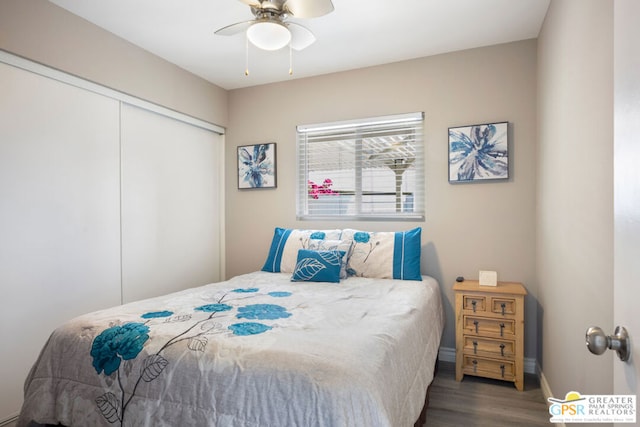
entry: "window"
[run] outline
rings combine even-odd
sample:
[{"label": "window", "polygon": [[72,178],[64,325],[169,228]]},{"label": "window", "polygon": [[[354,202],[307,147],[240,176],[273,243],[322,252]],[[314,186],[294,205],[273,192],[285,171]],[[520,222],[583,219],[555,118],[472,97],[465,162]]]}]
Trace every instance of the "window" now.
[{"label": "window", "polygon": [[397,220],[424,220],[424,163],[422,133],[423,112],[359,120],[302,126],[297,126],[298,172],[297,219],[350,219]]}]

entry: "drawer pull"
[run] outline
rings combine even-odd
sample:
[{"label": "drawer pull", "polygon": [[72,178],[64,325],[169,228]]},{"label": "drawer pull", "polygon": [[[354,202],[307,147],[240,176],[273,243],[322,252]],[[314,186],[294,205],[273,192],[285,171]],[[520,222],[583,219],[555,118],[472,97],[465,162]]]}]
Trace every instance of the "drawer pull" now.
[{"label": "drawer pull", "polygon": [[479,322],[476,320],[474,320],[475,331],[476,335],[478,332],[478,328]]},{"label": "drawer pull", "polygon": [[477,360],[474,359],[472,362],[473,366],[473,372],[476,373],[477,373],[477,364],[478,364]]},{"label": "drawer pull", "polygon": [[505,315],[505,311],[506,305],[505,303],[501,303],[501,309],[502,313],[500,313],[504,316]]},{"label": "drawer pull", "polygon": [[472,308],[474,313],[476,312],[476,308],[477,302],[476,300],[472,300],[471,305],[472,303]]},{"label": "drawer pull", "polygon": [[500,345],[501,352],[501,356],[504,357],[505,355],[504,353],[505,345],[506,344],[502,343]]},{"label": "drawer pull", "polygon": [[[500,336],[503,337],[503,333],[504,331],[505,325],[504,323],[500,323]],[[477,333],[477,330],[476,331]]]},{"label": "drawer pull", "polygon": [[501,374],[504,379],[505,373],[505,365],[500,365],[501,373]]},{"label": "drawer pull", "polygon": [[474,353],[475,354],[477,354],[477,349],[478,343],[477,341],[473,341]]}]

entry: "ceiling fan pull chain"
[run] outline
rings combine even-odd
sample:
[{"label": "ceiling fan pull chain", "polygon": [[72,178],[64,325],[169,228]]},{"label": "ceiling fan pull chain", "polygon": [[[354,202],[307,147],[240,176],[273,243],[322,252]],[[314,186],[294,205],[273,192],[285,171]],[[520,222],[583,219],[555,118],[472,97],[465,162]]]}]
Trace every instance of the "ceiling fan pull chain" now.
[{"label": "ceiling fan pull chain", "polygon": [[247,35],[245,38],[245,76],[249,76],[249,39]]},{"label": "ceiling fan pull chain", "polygon": [[293,75],[293,70],[292,55],[293,57],[292,51],[292,47],[290,43],[289,45],[289,66],[290,64],[289,71],[289,75]]}]

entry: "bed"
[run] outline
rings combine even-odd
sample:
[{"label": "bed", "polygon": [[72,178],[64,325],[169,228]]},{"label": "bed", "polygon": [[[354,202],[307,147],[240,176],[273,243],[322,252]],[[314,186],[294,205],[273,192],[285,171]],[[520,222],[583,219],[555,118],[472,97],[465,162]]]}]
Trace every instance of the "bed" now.
[{"label": "bed", "polygon": [[[297,259],[310,245],[310,238],[294,239],[279,255],[273,252],[276,240],[284,247],[277,231],[264,269],[225,281],[83,315],[54,330],[25,382],[25,399],[17,426],[28,426],[31,422],[71,426],[364,426],[412,426],[420,416],[434,371],[444,320],[438,282],[429,276],[410,279],[364,277],[361,266],[343,261],[348,255],[358,257],[353,238],[346,251],[312,250],[324,256],[329,252],[339,253],[336,274],[349,276],[336,282],[308,280],[310,265],[302,272],[304,277],[296,279],[296,261],[293,272],[286,271],[287,258],[293,249]],[[320,239],[341,246],[345,240]],[[376,260],[372,251],[366,261]],[[381,244],[367,247],[381,249]]]}]

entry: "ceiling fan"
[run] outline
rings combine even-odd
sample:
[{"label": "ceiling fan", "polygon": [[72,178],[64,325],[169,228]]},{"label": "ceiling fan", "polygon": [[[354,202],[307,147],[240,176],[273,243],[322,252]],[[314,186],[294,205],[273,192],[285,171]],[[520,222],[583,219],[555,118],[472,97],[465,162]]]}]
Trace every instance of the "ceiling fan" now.
[{"label": "ceiling fan", "polygon": [[331,0],[238,0],[249,6],[256,19],[240,22],[226,26],[215,31],[215,35],[233,35],[246,31],[247,39],[257,47],[266,50],[278,50],[288,45],[295,50],[301,50],[312,44],[316,39],[312,32],[302,25],[287,20],[288,16],[305,19],[319,17],[335,10]]}]

